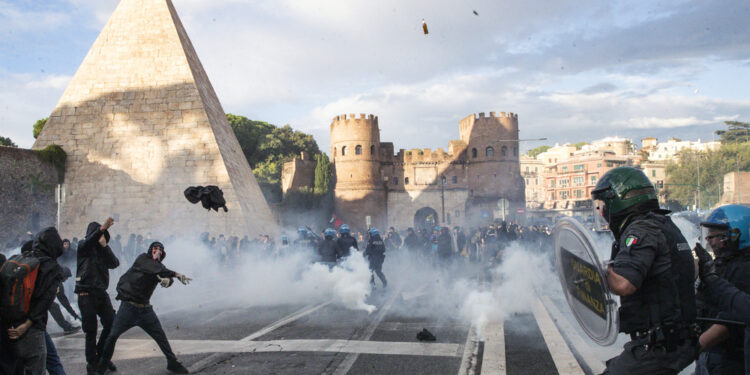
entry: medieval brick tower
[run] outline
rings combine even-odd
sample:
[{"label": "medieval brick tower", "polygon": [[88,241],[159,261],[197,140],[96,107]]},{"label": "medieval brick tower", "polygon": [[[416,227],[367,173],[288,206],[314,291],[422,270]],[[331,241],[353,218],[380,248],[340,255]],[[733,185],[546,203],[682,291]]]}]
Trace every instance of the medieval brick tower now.
[{"label": "medieval brick tower", "polygon": [[[170,0],[122,0],[93,45],[68,86],[34,145],[36,149],[58,143],[68,154],[65,176],[66,200],[62,207],[61,232],[71,236],[84,234],[87,222],[113,216],[118,222],[113,230],[120,234],[152,232],[156,235],[208,232],[232,235],[269,233],[275,230],[274,219],[235,137],[219,101],[185,30]],[[198,205],[190,205],[183,196],[184,188],[196,185],[217,185],[223,189],[229,212],[208,213]]]},{"label": "medieval brick tower", "polygon": [[336,177],[334,213],[345,222],[360,230],[372,226],[382,229],[386,226],[427,228],[437,225],[483,225],[495,220],[522,221],[522,214],[517,209],[525,207],[524,184],[520,172],[518,141],[518,117],[515,113],[490,112],[488,116],[483,113],[469,115],[459,122],[460,139],[450,141],[448,148],[399,150],[395,155],[393,143],[380,141],[377,117],[372,115],[341,115],[334,118],[331,124],[331,153]]},{"label": "medieval brick tower", "polygon": [[384,210],[385,204],[385,182],[380,170],[381,164],[381,148],[378,123],[378,117],[371,115],[360,114],[358,118],[353,114],[336,116],[330,125],[332,162],[335,167],[335,188],[334,211],[344,213],[347,220],[361,227],[366,223],[373,226],[382,228],[387,223]]}]

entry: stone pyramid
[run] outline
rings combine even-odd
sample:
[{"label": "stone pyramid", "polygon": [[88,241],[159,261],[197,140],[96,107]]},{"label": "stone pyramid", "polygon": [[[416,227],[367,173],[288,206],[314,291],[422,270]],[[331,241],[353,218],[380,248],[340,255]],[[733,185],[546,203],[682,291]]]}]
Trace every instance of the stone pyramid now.
[{"label": "stone pyramid", "polygon": [[[112,230],[126,238],[131,233],[160,235],[209,232],[213,235],[249,235],[274,232],[275,221],[228,122],[214,90],[170,0],[122,0],[91,48],[50,117],[33,148],[38,149],[58,143],[68,154],[64,187],[66,194],[62,212],[61,233],[68,237],[84,235],[88,221],[100,221],[112,214],[118,222]],[[194,185],[218,185],[224,192],[229,212],[207,212],[198,204],[193,206],[183,196],[184,189]]]}]

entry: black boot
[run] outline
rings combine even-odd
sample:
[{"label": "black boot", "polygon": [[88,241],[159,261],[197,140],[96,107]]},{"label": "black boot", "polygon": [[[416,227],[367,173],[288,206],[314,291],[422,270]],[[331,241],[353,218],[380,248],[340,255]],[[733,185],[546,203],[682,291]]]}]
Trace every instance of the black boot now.
[{"label": "black boot", "polygon": [[175,360],[176,361],[168,361],[168,363],[167,370],[173,373],[182,374],[187,374],[189,373],[188,369],[184,367],[181,363]]},{"label": "black boot", "polygon": [[97,369],[97,364],[87,363],[86,367],[86,371],[87,375],[96,375],[98,374]]},{"label": "black boot", "polygon": [[106,365],[107,369],[113,372],[116,372],[117,370],[117,368],[114,363],[110,360],[106,362]]}]

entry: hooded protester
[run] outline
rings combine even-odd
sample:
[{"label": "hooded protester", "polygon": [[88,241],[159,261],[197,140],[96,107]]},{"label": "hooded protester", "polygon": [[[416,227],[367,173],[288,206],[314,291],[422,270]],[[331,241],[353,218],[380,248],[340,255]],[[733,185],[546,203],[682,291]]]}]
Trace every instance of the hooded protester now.
[{"label": "hooded protester", "polygon": [[[62,240],[54,227],[49,227],[39,232],[33,241],[24,245],[22,254],[13,256],[5,263],[0,271],[0,288],[3,292],[0,298],[0,326],[2,326],[2,335],[3,347],[9,347],[9,352],[16,361],[16,371],[36,375],[45,373],[47,353],[45,337],[48,316],[47,312],[53,302],[59,286],[62,281],[62,270],[56,260],[63,252]],[[28,304],[28,312],[13,304],[12,293],[19,292],[8,283],[19,280],[12,278],[19,264],[38,264],[36,279]]]},{"label": "hooded protester", "polygon": [[[63,330],[66,335],[74,333],[82,328],[79,326],[74,326],[64,318],[59,305],[55,302],[53,302],[49,310],[50,313],[55,321]],[[65,293],[64,284],[61,283],[57,292],[57,299],[73,318],[79,320],[81,319],[74,309],[72,307]],[[62,269],[63,282],[70,278],[73,274],[69,268],[63,266]]]},{"label": "hooded protester", "polygon": [[[369,236],[368,243],[363,255],[368,259],[370,270],[380,278],[384,288],[387,286],[387,281],[385,276],[382,271],[382,266],[384,262],[386,247],[377,229],[371,228],[369,231]],[[375,283],[374,275],[371,275],[371,283],[374,287]]]},{"label": "hooded protester", "polygon": [[452,238],[449,231],[447,227],[442,227],[438,236],[437,241],[437,256],[440,261],[444,263],[449,263],[452,259],[453,251],[453,247]]},{"label": "hooded protester", "polygon": [[152,242],[146,253],[140,254],[132,265],[119,280],[117,286],[117,299],[122,301],[119,308],[111,331],[106,340],[97,370],[100,375],[105,373],[113,355],[117,339],[124,333],[134,326],[138,326],[154,339],[168,361],[167,370],[175,373],[184,374],[189,372],[177,359],[171,348],[165,333],[150,303],[150,299],[157,285],[167,288],[173,284],[173,278],[177,278],[182,284],[187,285],[192,279],[167,268],[162,263],[166,255],[163,244],[159,242]]},{"label": "hooded protester", "polygon": [[349,256],[351,252],[351,248],[354,248],[355,250],[359,250],[358,247],[357,240],[351,236],[351,231],[349,226],[345,224],[342,224],[339,229],[340,237],[336,240],[336,244],[338,256],[339,259],[343,259]]},{"label": "hooded protester", "polygon": [[409,251],[413,252],[421,249],[422,245],[422,241],[417,235],[411,227],[407,229],[407,235],[404,240],[404,245]]},{"label": "hooded protester", "polygon": [[[106,339],[111,329],[115,314],[107,290],[109,286],[109,270],[119,266],[119,261],[108,245],[110,236],[108,229],[114,224],[114,219],[110,217],[101,225],[96,222],[91,222],[88,226],[85,238],[79,242],[77,254],[77,267],[75,292],[78,296],[78,303],[82,318],[82,327],[85,334],[85,355],[87,363],[87,374],[94,374]],[[97,329],[97,317],[101,320],[102,328],[98,341],[96,337]],[[116,367],[110,362],[110,370],[116,371]]]}]

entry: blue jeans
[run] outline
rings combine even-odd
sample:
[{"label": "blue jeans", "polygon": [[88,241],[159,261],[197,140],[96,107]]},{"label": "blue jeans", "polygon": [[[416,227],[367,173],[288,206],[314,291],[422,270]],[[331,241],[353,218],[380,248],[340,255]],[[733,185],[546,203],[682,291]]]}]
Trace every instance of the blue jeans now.
[{"label": "blue jeans", "polygon": [[117,339],[124,333],[131,328],[137,326],[144,330],[147,334],[153,338],[170,363],[171,362],[176,362],[177,358],[172,351],[166,336],[156,314],[151,306],[145,307],[138,307],[126,301],[122,301],[115,317],[113,325],[104,345],[100,361],[100,363],[106,363],[112,359]]},{"label": "blue jeans", "polygon": [[46,350],[47,348],[46,361],[46,366],[47,372],[51,375],[66,375],[59,357],[57,353],[53,342],[49,334],[45,331]]}]

